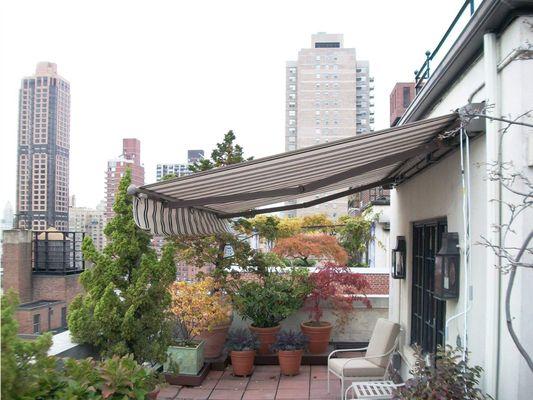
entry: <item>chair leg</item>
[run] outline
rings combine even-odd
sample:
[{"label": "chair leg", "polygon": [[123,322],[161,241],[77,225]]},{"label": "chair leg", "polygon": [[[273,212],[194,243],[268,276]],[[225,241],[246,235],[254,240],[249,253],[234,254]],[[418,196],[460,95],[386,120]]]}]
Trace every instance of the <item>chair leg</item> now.
[{"label": "chair leg", "polygon": [[346,400],[345,397],[344,381],[344,377],[341,377],[341,400]]},{"label": "chair leg", "polygon": [[329,367],[328,365],[327,376],[327,392],[330,393],[330,372]]}]

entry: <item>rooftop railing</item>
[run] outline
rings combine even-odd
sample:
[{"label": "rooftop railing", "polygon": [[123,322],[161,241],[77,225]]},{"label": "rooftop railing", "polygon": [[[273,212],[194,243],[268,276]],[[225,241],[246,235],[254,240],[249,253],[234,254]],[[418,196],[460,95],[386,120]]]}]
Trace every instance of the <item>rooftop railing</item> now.
[{"label": "rooftop railing", "polygon": [[425,83],[431,76],[431,65],[438,65],[448,49],[449,49],[460,32],[474,13],[476,9],[475,0],[465,0],[459,11],[441,39],[433,51],[426,51],[425,55],[426,57],[424,62],[420,68],[414,72],[415,76],[415,88],[417,93],[422,89]]},{"label": "rooftop railing", "polygon": [[85,234],[80,232],[38,231],[33,233],[33,273],[40,274],[66,275],[80,273],[84,270],[85,264],[81,250],[82,242]]}]

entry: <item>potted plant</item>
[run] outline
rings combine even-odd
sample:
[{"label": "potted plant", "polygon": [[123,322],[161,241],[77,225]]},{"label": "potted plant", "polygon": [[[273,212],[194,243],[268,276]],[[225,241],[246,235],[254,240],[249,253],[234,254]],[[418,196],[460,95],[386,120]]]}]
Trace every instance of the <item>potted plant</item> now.
[{"label": "potted plant", "polygon": [[299,375],[303,352],[308,342],[308,338],[301,332],[295,332],[291,330],[287,331],[282,331],[276,335],[276,340],[271,349],[278,352],[278,359],[281,371],[282,374],[291,376]]},{"label": "potted plant", "polygon": [[230,352],[231,362],[233,370],[233,374],[237,376],[247,376],[252,374],[256,349],[259,347],[259,343],[255,335],[251,334],[247,329],[242,328],[240,329],[236,329],[229,332],[227,340],[226,347]]},{"label": "potted plant", "polygon": [[178,365],[180,374],[191,375],[198,375],[204,364],[204,351],[205,341],[197,339],[200,334],[218,321],[224,314],[222,309],[210,301],[209,289],[213,284],[208,280],[195,282],[174,282],[169,290],[172,296],[171,311],[176,319],[176,324],[173,344],[167,349],[167,360],[164,365],[164,371],[169,373],[173,362]]},{"label": "potted plant", "polygon": [[308,293],[307,276],[305,271],[291,268],[290,272],[280,273],[272,272],[260,277],[251,278],[247,280],[243,279],[233,282],[229,289],[234,306],[243,318],[251,320],[250,330],[258,337],[260,344],[258,354],[270,354],[270,348],[275,341],[275,336],[281,328],[279,323],[297,310],[301,308]]},{"label": "potted plant", "polygon": [[217,358],[221,355],[231,322],[232,316],[232,308],[229,299],[225,298],[225,294],[220,290],[216,286],[215,280],[211,277],[206,278],[192,285],[197,285],[198,294],[203,305],[203,312],[210,315],[206,328],[198,334],[197,339],[205,341],[204,350],[204,358]]},{"label": "potted plant", "polygon": [[301,323],[301,330],[309,339],[308,351],[313,354],[321,354],[327,351],[332,329],[332,323],[321,320],[324,310],[324,303],[328,302],[337,318],[337,326],[341,327],[346,323],[348,315],[353,311],[353,302],[361,302],[370,308],[370,302],[367,298],[365,292],[369,288],[369,284],[363,275],[351,272],[349,268],[331,263],[327,263],[309,275],[309,281],[311,285],[311,291],[307,299],[310,321]]}]

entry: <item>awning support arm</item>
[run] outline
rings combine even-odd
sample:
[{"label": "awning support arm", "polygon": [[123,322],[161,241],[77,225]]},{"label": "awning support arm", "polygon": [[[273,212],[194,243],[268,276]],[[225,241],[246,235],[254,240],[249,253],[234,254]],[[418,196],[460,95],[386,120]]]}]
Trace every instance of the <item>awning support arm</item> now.
[{"label": "awning support arm", "polygon": [[250,217],[261,214],[283,211],[305,208],[320,204],[360,192],[378,187],[390,185],[394,183],[394,179],[387,179],[355,188],[351,188],[347,190],[306,202],[288,205],[259,209],[250,210],[234,213],[218,213],[216,217],[220,218]]}]

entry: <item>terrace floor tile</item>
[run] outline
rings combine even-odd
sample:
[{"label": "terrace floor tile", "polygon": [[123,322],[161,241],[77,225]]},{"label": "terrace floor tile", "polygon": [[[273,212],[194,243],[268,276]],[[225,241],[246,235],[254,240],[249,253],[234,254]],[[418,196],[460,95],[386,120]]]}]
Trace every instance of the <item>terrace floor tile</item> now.
[{"label": "terrace floor tile", "polygon": [[179,392],[177,398],[175,399],[184,400],[208,400],[211,393],[213,391],[209,389],[189,388],[182,388]]}]

